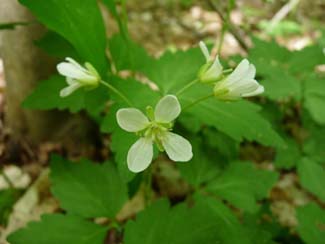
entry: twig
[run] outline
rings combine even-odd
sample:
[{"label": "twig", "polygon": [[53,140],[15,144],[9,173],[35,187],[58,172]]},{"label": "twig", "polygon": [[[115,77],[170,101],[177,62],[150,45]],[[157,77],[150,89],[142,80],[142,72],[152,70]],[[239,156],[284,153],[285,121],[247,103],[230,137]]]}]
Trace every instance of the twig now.
[{"label": "twig", "polygon": [[[241,47],[246,51],[248,51],[249,48],[245,41],[238,32],[235,26],[229,21],[227,24],[228,24],[228,28],[229,32],[233,35],[238,42]],[[214,0],[207,0],[208,5],[215,11],[216,11],[218,15],[219,15],[223,22],[227,21],[226,20],[226,17],[224,16],[223,11],[212,1]]]},{"label": "twig", "polygon": [[270,28],[272,28],[287,16],[298,4],[300,0],[291,0],[286,4],[275,14],[271,20]]}]

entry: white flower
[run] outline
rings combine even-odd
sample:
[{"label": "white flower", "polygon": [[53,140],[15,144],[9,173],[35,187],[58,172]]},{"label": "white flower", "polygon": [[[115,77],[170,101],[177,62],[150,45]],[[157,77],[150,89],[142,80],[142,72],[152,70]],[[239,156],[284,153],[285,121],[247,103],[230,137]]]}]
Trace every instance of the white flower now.
[{"label": "white flower", "polygon": [[173,125],[173,121],[178,117],[181,112],[181,107],[175,95],[166,95],[158,102],[154,111],[150,106],[148,109],[148,117],[143,114],[140,110],[133,108],[127,108],[119,109],[116,115],[119,126],[123,129],[129,132],[135,132],[141,136],[131,147],[128,152],[127,159],[127,163],[130,170],[136,173],[145,170],[150,164],[153,158],[153,143],[155,143],[161,151],[165,150],[169,158],[174,161],[183,161],[181,162],[189,161],[192,157],[192,147],[188,140],[170,131]]},{"label": "white flower", "polygon": [[65,97],[69,95],[81,87],[94,88],[98,85],[101,79],[100,76],[94,67],[89,63],[85,63],[85,67],[81,66],[81,65],[71,58],[66,58],[66,62],[62,62],[57,65],[57,69],[60,74],[66,77],[66,81],[69,85],[60,91],[60,96]]},{"label": "white flower", "polygon": [[223,73],[223,68],[219,60],[218,56],[214,59],[215,60],[211,59],[210,54],[207,47],[204,42],[201,41],[199,44],[200,48],[206,59],[206,64],[202,66],[202,67],[199,72],[198,76],[201,82],[206,82],[204,83],[218,81],[221,77]]},{"label": "white flower", "polygon": [[254,96],[260,94],[264,92],[264,87],[258,83],[255,79],[256,69],[254,65],[249,63],[248,59],[243,59],[240,63],[232,73],[222,81],[216,83],[214,89],[214,93],[217,98],[224,100],[234,100],[238,99],[242,97],[247,97]]}]

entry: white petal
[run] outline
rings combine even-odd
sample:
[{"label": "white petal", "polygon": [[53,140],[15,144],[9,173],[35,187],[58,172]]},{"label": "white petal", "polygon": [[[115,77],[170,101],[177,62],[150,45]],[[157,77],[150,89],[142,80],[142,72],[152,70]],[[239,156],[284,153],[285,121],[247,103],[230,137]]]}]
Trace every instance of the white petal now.
[{"label": "white petal", "polygon": [[162,141],[163,146],[168,156],[171,160],[176,161],[184,162],[189,161],[192,157],[193,156],[192,149],[190,142],[181,136],[178,135],[170,132],[167,132],[165,136]]},{"label": "white petal", "polygon": [[134,108],[125,108],[123,109],[119,109],[116,114],[117,120],[118,123],[121,128],[129,132],[136,132],[145,129],[149,122],[148,118],[139,110]]},{"label": "white petal", "polygon": [[254,65],[252,64],[251,65],[250,63],[249,68],[247,72],[246,77],[248,79],[254,79],[256,74],[256,69]]},{"label": "white petal", "polygon": [[179,102],[176,96],[172,95],[167,95],[160,99],[160,100],[156,106],[155,109],[154,116],[155,114],[155,119],[157,122],[168,123],[176,119],[179,115],[181,111],[181,107]]},{"label": "white petal", "polygon": [[136,173],[140,172],[146,169],[150,164],[152,160],[153,156],[153,144],[151,140],[146,138],[140,138],[139,140],[134,143],[131,147],[128,152],[127,159],[128,168],[133,172]]},{"label": "white petal", "polygon": [[253,79],[244,79],[234,84],[229,88],[230,92],[238,93],[240,95],[247,93],[249,93],[255,91],[259,86],[259,85],[257,81]]},{"label": "white petal", "polygon": [[230,85],[237,82],[243,78],[245,78],[246,75],[249,69],[249,61],[246,59],[245,59],[240,62],[240,63],[235,69],[228,77],[227,79],[227,83]]},{"label": "white petal", "polygon": [[60,74],[64,76],[79,80],[92,80],[97,79],[97,78],[90,75],[85,72],[73,64],[65,62],[64,62],[57,64],[57,69]]},{"label": "white petal", "polygon": [[68,57],[66,58],[65,59],[65,60],[72,64],[77,68],[85,72],[87,72],[87,70],[76,61],[73,59],[69,57]]},{"label": "white petal", "polygon": [[78,83],[76,83],[71,85],[70,85],[64,88],[60,91],[60,95],[61,97],[65,97],[68,96],[81,87],[82,86]]},{"label": "white petal", "polygon": [[218,56],[217,56],[214,62],[211,66],[204,74],[203,79],[208,80],[214,80],[219,79],[222,73],[223,68],[219,60]]},{"label": "white petal", "polygon": [[70,77],[68,77],[67,76],[66,81],[68,84],[69,85],[73,85],[79,82],[74,79]]},{"label": "white petal", "polygon": [[248,97],[258,95],[264,92],[264,86],[260,85],[259,86],[255,91],[254,91],[250,93],[243,94],[242,96],[244,97]]},{"label": "white petal", "polygon": [[210,54],[208,49],[206,45],[203,41],[200,41],[199,44],[201,50],[206,59],[207,63],[210,59]]}]

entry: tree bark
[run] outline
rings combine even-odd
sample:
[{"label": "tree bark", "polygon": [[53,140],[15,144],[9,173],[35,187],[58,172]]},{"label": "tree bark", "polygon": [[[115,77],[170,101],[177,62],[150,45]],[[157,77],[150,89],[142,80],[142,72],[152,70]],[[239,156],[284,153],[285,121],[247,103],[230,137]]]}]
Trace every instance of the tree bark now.
[{"label": "tree bark", "polygon": [[46,29],[35,20],[31,13],[16,0],[0,0],[0,23],[19,22],[33,22],[24,26],[19,26],[12,30],[6,30],[0,31],[0,55],[4,62],[4,67],[6,84],[5,93],[5,101],[6,105],[5,112],[5,126],[9,129],[12,140],[19,140],[23,137],[33,144],[37,144],[43,141],[62,140],[68,139],[75,148],[75,150],[80,150],[80,144],[86,142],[91,132],[88,121],[81,119],[79,115],[73,116],[67,113],[55,111],[50,112],[34,111],[26,109],[22,109],[21,104],[24,99],[28,96],[35,87],[38,81],[48,78],[55,70],[55,61],[44,53],[41,49],[34,45],[34,41],[44,35]]}]

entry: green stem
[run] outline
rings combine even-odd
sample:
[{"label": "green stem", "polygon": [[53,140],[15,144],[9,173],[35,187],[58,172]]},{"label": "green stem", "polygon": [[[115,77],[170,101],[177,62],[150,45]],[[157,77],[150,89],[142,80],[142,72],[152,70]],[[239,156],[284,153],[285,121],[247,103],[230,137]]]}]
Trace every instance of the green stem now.
[{"label": "green stem", "polygon": [[223,74],[225,74],[230,73],[234,70],[230,68],[228,69],[223,70]]},{"label": "green stem", "polygon": [[180,95],[188,89],[194,85],[199,82],[199,79],[196,79],[192,81],[186,85],[176,93],[176,96],[179,96]]},{"label": "green stem", "polygon": [[110,222],[108,226],[110,230],[111,229],[116,229],[117,231],[121,231],[121,227],[119,223],[115,220],[114,219],[111,223]]},{"label": "green stem", "polygon": [[229,29],[230,21],[230,14],[232,10],[233,7],[230,0],[228,0],[228,5],[226,11],[226,15],[223,19],[222,17],[223,22],[222,24],[221,35],[220,40],[218,46],[218,54],[222,53],[221,52],[222,47],[224,42],[224,38],[226,33]]},{"label": "green stem", "polygon": [[145,205],[148,206],[150,205],[152,197],[152,168],[150,165],[146,172],[145,183]]},{"label": "green stem", "polygon": [[219,42],[217,52],[218,56],[221,52],[221,50],[223,45],[225,34],[227,30],[226,26],[225,28],[225,23],[223,23],[221,33]]},{"label": "green stem", "polygon": [[132,107],[133,106],[132,104],[126,96],[113,86],[106,82],[102,80],[101,79],[100,83],[105,86],[116,94],[124,100],[128,105]]},{"label": "green stem", "polygon": [[126,0],[121,0],[122,12],[122,22],[124,29],[124,33],[127,37],[129,40],[128,25],[128,16],[126,6]]},{"label": "green stem", "polygon": [[182,109],[182,112],[201,102],[208,99],[215,96],[214,95],[213,93],[211,94],[210,94],[206,96],[202,97],[187,105]]}]

